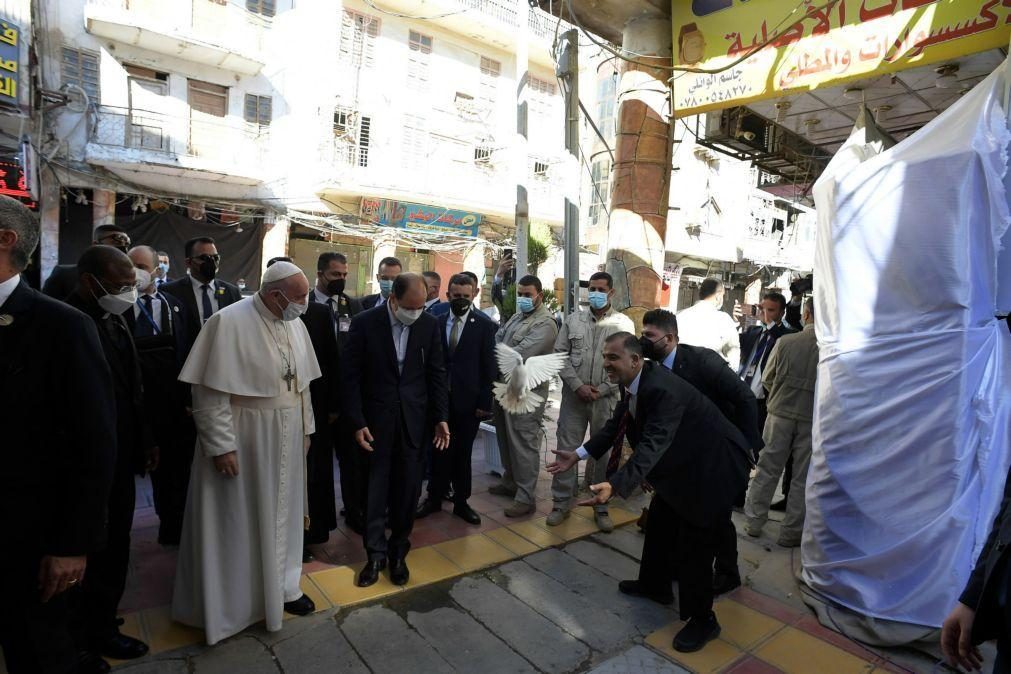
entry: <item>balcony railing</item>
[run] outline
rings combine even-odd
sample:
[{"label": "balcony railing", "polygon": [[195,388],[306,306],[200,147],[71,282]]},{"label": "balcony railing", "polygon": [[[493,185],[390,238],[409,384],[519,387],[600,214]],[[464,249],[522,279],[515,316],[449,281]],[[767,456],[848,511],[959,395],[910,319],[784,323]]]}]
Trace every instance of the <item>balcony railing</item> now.
[{"label": "balcony railing", "polygon": [[242,166],[245,174],[261,165],[269,136],[268,129],[242,121],[234,122],[227,118],[202,118],[173,116],[161,112],[101,106],[90,137],[91,142],[102,145],[161,154],[165,155],[165,163],[176,164],[174,157],[197,157],[222,163],[227,166]]},{"label": "balcony railing", "polygon": [[[455,0],[456,4],[471,10],[475,10],[511,28],[515,27],[517,22],[517,15],[514,3],[509,3],[498,0]],[[559,19],[538,9],[530,9],[528,13],[528,27],[535,36],[542,39],[553,38]],[[560,34],[573,27],[563,20],[558,29]]]}]

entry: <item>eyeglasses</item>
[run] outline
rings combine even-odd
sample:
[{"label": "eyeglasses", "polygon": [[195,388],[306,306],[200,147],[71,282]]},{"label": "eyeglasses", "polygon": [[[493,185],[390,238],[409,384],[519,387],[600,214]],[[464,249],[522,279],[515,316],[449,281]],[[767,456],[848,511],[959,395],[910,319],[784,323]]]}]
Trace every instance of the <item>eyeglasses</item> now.
[{"label": "eyeglasses", "polygon": [[109,241],[117,245],[123,245],[127,246],[131,245],[131,240],[129,236],[125,234],[110,234],[102,237],[99,241],[103,242]]},{"label": "eyeglasses", "polygon": [[190,258],[190,259],[202,262],[213,261],[211,262],[219,263],[222,257],[218,254],[204,254],[197,256]]},{"label": "eyeglasses", "polygon": [[108,282],[104,282],[96,277],[96,279],[103,290],[112,295],[118,295],[130,292],[136,288],[135,284],[121,286],[114,288],[110,288]]}]

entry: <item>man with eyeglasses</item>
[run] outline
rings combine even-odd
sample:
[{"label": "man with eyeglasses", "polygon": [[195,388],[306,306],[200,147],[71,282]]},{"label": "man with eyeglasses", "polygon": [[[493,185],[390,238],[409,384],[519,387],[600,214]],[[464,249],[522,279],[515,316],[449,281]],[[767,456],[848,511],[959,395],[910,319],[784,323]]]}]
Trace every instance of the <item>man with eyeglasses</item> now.
[{"label": "man with eyeglasses", "polygon": [[[77,264],[62,264],[55,267],[41,289],[43,293],[58,300],[65,301],[74,290],[78,282]],[[119,249],[126,254],[131,246],[131,240],[128,234],[120,227],[116,225],[101,225],[95,228],[93,235],[92,245],[104,245]]]},{"label": "man with eyeglasses", "polygon": [[217,278],[221,259],[214,239],[210,237],[198,237],[185,242],[185,254],[188,276],[163,285],[160,290],[173,296],[182,302],[186,313],[186,322],[188,333],[187,354],[196,340],[201,328],[212,315],[221,309],[242,299],[242,295],[237,286]]}]

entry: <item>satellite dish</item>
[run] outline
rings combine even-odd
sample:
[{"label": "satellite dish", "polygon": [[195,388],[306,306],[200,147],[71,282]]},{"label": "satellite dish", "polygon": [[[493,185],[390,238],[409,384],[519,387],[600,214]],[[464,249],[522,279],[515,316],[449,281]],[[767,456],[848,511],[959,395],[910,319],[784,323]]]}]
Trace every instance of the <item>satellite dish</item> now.
[{"label": "satellite dish", "polygon": [[61,89],[66,95],[67,101],[66,105],[69,110],[76,113],[82,113],[86,111],[90,102],[89,98],[85,90],[81,87],[77,85],[68,83],[63,85]]}]

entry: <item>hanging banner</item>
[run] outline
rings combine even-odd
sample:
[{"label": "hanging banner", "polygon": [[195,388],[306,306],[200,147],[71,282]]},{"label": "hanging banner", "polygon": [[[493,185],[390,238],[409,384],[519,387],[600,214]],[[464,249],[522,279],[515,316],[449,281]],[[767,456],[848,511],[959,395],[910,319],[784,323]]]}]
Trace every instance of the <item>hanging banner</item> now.
[{"label": "hanging banner", "polygon": [[723,67],[758,49],[751,57],[718,74],[673,73],[674,114],[678,117],[729,107],[935,63],[955,61],[970,54],[1007,46],[1011,37],[1011,0],[839,0],[824,2],[807,0],[798,8],[796,0],[767,0],[760,2],[741,0],[672,0],[674,64],[711,70]]},{"label": "hanging banner", "polygon": [[12,106],[17,106],[19,101],[18,88],[19,69],[21,50],[21,44],[20,40],[21,32],[20,27],[6,20],[0,20],[0,103]]},{"label": "hanging banner", "polygon": [[361,212],[362,218],[375,224],[403,229],[414,232],[426,234],[442,234],[477,238],[481,218],[481,214],[384,199],[363,197],[361,204]]}]

